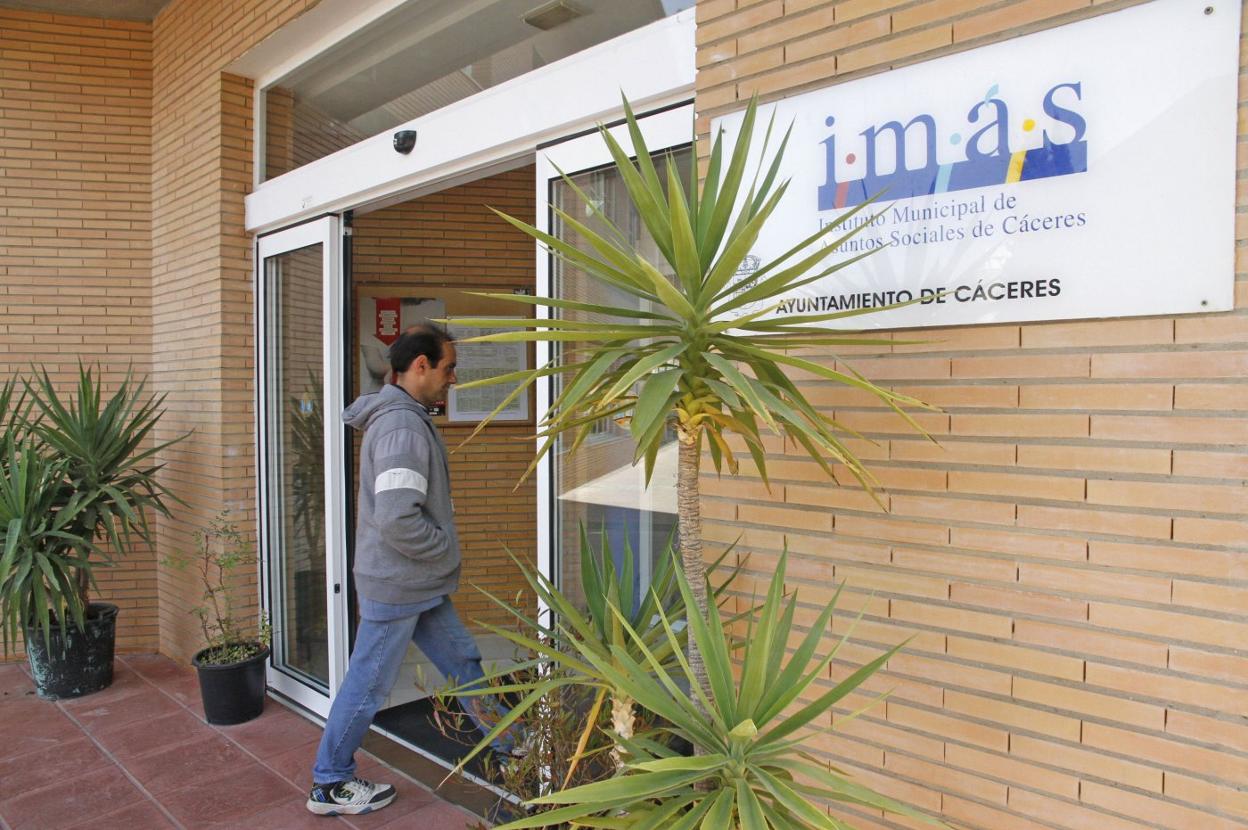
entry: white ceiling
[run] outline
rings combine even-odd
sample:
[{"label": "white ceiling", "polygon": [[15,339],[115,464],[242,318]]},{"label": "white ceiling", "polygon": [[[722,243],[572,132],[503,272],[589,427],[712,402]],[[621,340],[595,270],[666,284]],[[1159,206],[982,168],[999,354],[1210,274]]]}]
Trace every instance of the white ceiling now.
[{"label": "white ceiling", "polygon": [[411,0],[347,38],[282,79],[280,85],[292,91],[301,102],[369,136],[541,66],[664,17],[669,0],[569,0],[582,15],[547,32],[525,23],[524,16],[545,5],[544,0]]}]

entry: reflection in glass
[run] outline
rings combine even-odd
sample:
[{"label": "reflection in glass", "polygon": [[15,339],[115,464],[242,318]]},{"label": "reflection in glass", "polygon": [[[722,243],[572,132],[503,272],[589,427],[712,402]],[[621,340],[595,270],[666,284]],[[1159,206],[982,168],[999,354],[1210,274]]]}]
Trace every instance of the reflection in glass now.
[{"label": "reflection in glass", "polygon": [[[634,596],[640,596],[654,570],[655,560],[674,533],[677,518],[676,493],[677,447],[674,433],[669,434],[658,456],[650,486],[645,486],[644,465],[633,465],[634,443],[628,430],[604,418],[574,454],[567,451],[574,437],[559,438],[553,454],[555,507],[556,584],[574,601],[584,602],[577,594],[580,583],[579,532],[584,524],[597,551],[604,536],[619,565],[625,545],[632,548],[640,565],[634,575]],[[599,231],[603,226],[595,211],[601,211],[656,267],[667,267],[631,203],[618,172],[611,168],[585,172],[571,177],[581,193],[559,179],[551,182],[551,203]],[[647,302],[590,277],[564,261],[551,260],[554,296],[587,303],[644,309]],[[676,163],[680,180],[687,181],[692,160],[690,149],[655,154],[661,182],[666,180],[666,163]],[[576,246],[585,244],[576,234],[565,232],[557,215],[551,214],[555,235]],[[604,322],[612,318],[586,312],[568,310],[567,317]],[[575,351],[584,344],[568,343],[563,348]]]},{"label": "reflection in glass", "polygon": [[269,258],[265,262],[266,290],[271,311],[266,403],[269,525],[272,534],[269,543],[275,662],[324,687],[328,686],[328,652],[324,478],[322,323],[322,246],[318,244]]}]

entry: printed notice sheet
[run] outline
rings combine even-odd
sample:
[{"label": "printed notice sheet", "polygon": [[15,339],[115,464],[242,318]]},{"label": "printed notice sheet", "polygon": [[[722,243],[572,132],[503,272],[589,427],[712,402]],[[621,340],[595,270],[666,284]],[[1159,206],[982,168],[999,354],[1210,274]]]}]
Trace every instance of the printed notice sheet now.
[{"label": "printed notice sheet", "polygon": [[[456,338],[457,361],[456,376],[459,384],[527,369],[528,344],[524,343],[500,343],[496,342],[476,343],[462,342],[474,337],[506,331],[511,329],[456,326],[452,327]],[[457,385],[450,388],[448,420],[455,422],[484,420],[515,388],[517,384],[507,383],[464,389]],[[529,389],[526,389],[494,417],[496,421],[523,421],[529,418]]]}]

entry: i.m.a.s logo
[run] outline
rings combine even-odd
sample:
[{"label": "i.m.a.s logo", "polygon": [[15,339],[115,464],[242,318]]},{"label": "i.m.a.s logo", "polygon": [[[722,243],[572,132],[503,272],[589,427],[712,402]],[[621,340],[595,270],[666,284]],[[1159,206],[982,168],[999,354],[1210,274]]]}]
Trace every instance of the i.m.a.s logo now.
[{"label": "i.m.a.s logo", "polygon": [[[1043,97],[1040,109],[1050,123],[1039,126],[1031,115],[1024,115],[1020,128],[1027,135],[1040,128],[1040,146],[1014,151],[1010,145],[1010,112],[996,85],[966,113],[966,129],[949,132],[943,140],[964,151],[964,159],[940,163],[937,150],[941,133],[933,116],[919,113],[904,125],[897,119],[861,131],[852,148],[839,144],[835,132],[821,142],[825,149],[826,181],[818,187],[818,207],[820,211],[856,206],[878,194],[890,201],[1077,173],[1087,171],[1086,119],[1075,110],[1083,98],[1080,82],[1062,82],[1051,87]],[[837,181],[837,164],[854,165],[863,151],[865,172],[860,178]],[[880,143],[887,135],[896,160],[891,172],[879,174]],[[922,129],[926,156],[922,159],[907,157],[907,136]],[[834,115],[824,121],[829,128],[837,125]],[[964,140],[963,131],[975,130]]]}]

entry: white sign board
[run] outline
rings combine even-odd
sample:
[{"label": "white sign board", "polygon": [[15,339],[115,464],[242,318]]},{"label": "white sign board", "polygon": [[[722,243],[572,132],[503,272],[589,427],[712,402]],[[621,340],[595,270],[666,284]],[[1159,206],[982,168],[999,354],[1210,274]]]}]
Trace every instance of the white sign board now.
[{"label": "white sign board", "polygon": [[[782,100],[760,110],[755,154],[773,108],[778,132],[794,124],[780,176],[792,182],[738,277],[747,285],[751,267],[769,262],[818,229],[879,193],[877,200],[845,221],[845,231],[863,226],[825,261],[828,265],[875,249],[874,255],[788,295],[777,315],[787,316],[881,306],[918,297],[925,302],[887,312],[847,318],[845,328],[900,327],[1204,312],[1231,309],[1233,302],[1239,4],[1226,1],[1159,0],[1136,7]],[[729,147],[743,120],[740,112],[716,120]]]},{"label": "white sign board", "polygon": [[[487,342],[481,343],[457,342],[457,363],[456,372],[458,383],[465,383],[528,369],[527,357],[528,345],[522,342]],[[517,387],[517,383],[483,386],[466,390],[454,385],[450,387],[448,419],[453,422],[485,420]],[[529,390],[525,389],[494,417],[495,421],[523,421],[529,418]],[[458,341],[508,331],[510,329],[456,326],[454,332]]]}]

